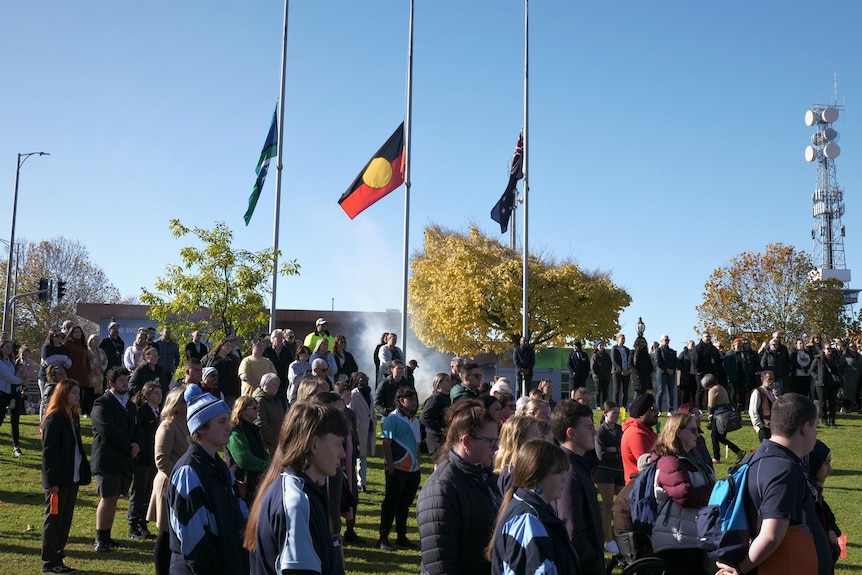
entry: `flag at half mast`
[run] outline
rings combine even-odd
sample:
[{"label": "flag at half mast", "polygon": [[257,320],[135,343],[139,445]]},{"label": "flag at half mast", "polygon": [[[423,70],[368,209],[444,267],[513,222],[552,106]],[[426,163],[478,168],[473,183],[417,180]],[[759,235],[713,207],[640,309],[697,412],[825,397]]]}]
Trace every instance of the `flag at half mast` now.
[{"label": "flag at half mast", "polygon": [[250,196],[247,210],[244,216],[245,225],[248,226],[258,201],[267,175],[270,159],[277,155],[277,108],[274,113],[269,131],[258,162],[256,170],[257,177],[254,186],[253,190]]},{"label": "flag at half mast", "polygon": [[349,217],[353,219],[360,213],[397,188],[404,182],[404,123],[402,122],[386,142],[369,161],[343,195],[339,199],[338,203]]},{"label": "flag at half mast", "polygon": [[513,212],[516,193],[516,187],[518,180],[523,179],[523,130],[518,139],[511,164],[509,180],[507,186],[500,199],[494,206],[491,211],[491,218],[501,226],[501,233],[506,233],[508,228],[511,212]]}]

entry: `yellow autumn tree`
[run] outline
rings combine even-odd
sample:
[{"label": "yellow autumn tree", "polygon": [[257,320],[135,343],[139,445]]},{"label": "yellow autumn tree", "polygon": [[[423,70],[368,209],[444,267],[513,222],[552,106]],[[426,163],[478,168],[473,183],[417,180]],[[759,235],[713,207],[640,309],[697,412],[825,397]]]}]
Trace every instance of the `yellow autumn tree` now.
[{"label": "yellow autumn tree", "polygon": [[844,313],[840,281],[812,281],[810,275],[814,267],[808,254],[793,247],[778,243],[768,245],[763,253],[744,252],[733,258],[728,265],[715,269],[704,286],[703,303],[696,307],[701,328],[724,334],[731,321],[744,333],[760,341],[776,330],[783,331],[786,340],[815,330],[838,335],[846,318]]},{"label": "yellow autumn tree", "polygon": [[[435,225],[426,228],[424,250],[411,258],[412,274],[408,286],[410,325],[422,344],[437,350],[474,355],[483,352],[502,352],[511,349],[522,335],[522,256],[471,227],[467,234],[452,232]],[[611,338],[619,329],[619,313],[632,302],[629,294],[614,284],[606,272],[585,272],[572,262],[555,263],[534,255],[529,259],[529,340],[536,345],[564,346],[576,338]]]}]

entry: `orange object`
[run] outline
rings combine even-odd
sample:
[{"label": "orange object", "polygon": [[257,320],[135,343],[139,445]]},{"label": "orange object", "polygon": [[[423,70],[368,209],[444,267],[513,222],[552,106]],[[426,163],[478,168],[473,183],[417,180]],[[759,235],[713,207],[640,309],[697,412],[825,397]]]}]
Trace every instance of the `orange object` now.
[{"label": "orange object", "polygon": [[845,559],[847,558],[846,543],[847,545],[847,538],[846,534],[842,534],[842,535],[838,537],[838,543],[840,550],[840,558]]},{"label": "orange object", "polygon": [[50,515],[59,515],[59,495],[54,493],[50,495]]}]

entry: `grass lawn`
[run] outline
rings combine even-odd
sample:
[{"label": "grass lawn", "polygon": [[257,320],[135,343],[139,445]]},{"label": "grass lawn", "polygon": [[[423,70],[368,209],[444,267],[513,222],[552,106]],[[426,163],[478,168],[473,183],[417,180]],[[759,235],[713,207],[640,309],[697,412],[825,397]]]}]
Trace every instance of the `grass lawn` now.
[{"label": "grass lawn", "polygon": [[[44,510],[44,499],[41,482],[37,416],[24,416],[22,420],[22,447],[25,455],[19,459],[12,457],[8,419],[0,429],[0,575],[39,573],[41,528]],[[838,428],[821,428],[820,438],[832,448],[834,473],[826,482],[826,497],[848,539],[848,558],[839,562],[835,573],[859,573],[862,569],[862,449],[862,415],[839,415]],[[126,501],[120,502],[112,536],[126,546],[114,553],[98,555],[90,548],[94,537],[95,508],[98,501],[94,483],[81,489],[67,551],[69,564],[84,573],[103,574],[150,574],[154,572],[152,557],[152,541],[141,542],[128,539],[125,519]],[[374,548],[383,493],[383,478],[381,457],[370,460],[369,490],[361,496],[356,532],[367,541],[365,546],[345,548],[347,571],[352,574],[417,573],[419,569],[419,552],[402,550],[392,554]],[[731,435],[731,439],[745,449],[754,449],[757,444],[756,436],[749,425]],[[414,512],[410,521],[408,537],[418,542]],[[90,442],[89,419],[81,422],[86,445]],[[424,459],[422,469],[423,481],[431,473],[431,462]],[[717,470],[719,477],[725,475],[727,465],[720,464]]]}]

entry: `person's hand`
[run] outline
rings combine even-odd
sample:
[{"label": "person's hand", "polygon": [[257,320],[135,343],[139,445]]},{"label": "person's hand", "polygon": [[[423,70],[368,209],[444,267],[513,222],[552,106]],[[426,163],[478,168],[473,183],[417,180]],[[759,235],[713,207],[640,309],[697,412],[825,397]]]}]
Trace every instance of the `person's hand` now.
[{"label": "person's hand", "polygon": [[137,443],[133,443],[131,446],[131,458],[135,458],[138,454],[139,453],[141,448],[140,447]]},{"label": "person's hand", "polygon": [[51,486],[47,489],[47,493],[54,495],[58,494],[59,490],[59,486]]},{"label": "person's hand", "polygon": [[736,568],[732,567],[729,565],[720,562],[716,562],[716,566],[719,568],[715,575],[741,575]]}]

